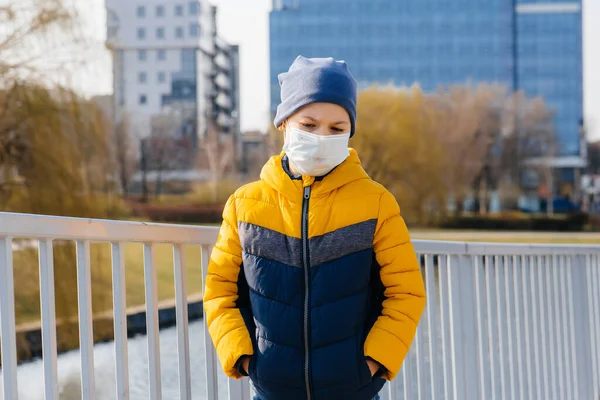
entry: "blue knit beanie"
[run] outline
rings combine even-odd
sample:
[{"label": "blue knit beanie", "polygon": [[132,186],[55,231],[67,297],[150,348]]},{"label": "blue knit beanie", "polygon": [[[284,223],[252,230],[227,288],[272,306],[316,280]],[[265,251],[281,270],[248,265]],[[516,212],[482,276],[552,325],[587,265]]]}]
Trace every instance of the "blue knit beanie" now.
[{"label": "blue knit beanie", "polygon": [[287,72],[278,75],[279,82],[281,89],[281,103],[277,108],[277,112],[274,123],[277,128],[289,117],[305,106],[318,102],[324,102],[336,104],[342,107],[348,112],[351,122],[351,136],[355,134],[356,116],[357,84],[344,61],[337,61],[332,58],[307,58],[298,56]]}]

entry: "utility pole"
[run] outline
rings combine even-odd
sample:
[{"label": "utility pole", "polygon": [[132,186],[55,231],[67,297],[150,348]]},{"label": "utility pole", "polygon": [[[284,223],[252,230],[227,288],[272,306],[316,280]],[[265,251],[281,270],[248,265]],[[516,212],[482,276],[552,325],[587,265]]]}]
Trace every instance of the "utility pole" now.
[{"label": "utility pole", "polygon": [[524,166],[521,153],[521,146],[522,146],[520,134],[519,107],[519,100],[518,96],[519,88],[519,75],[518,71],[519,65],[518,59],[519,55],[518,48],[518,25],[517,0],[512,0],[512,58],[513,62],[512,75],[513,107],[513,126],[516,144],[515,154],[516,162],[518,163],[517,172],[518,173],[517,178],[519,188],[523,189],[522,174]]},{"label": "utility pole", "polygon": [[148,203],[148,184],[147,180],[148,162],[147,158],[148,158],[147,150],[146,145],[146,141],[140,137],[140,153],[141,155],[140,164],[142,176],[142,203]]},{"label": "utility pole", "polygon": [[549,159],[547,168],[548,178],[548,182],[547,205],[547,215],[552,217],[553,213],[554,187],[554,173],[551,159],[550,161]]}]

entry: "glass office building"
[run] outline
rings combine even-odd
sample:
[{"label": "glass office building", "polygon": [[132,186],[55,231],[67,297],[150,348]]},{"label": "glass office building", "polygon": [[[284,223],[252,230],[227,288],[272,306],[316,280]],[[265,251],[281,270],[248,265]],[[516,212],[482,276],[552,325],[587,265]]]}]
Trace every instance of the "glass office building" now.
[{"label": "glass office building", "polygon": [[542,96],[555,111],[561,156],[577,157],[580,153],[580,125],[583,113],[582,76],[582,1],[527,0],[274,0],[270,17],[271,109],[273,114],[280,100],[277,75],[287,69],[296,56],[321,57],[331,56],[348,62],[352,72],[362,87],[375,83],[406,85],[418,82],[425,91],[432,91],[439,85],[470,82],[499,82],[515,89],[524,89],[529,96]]}]

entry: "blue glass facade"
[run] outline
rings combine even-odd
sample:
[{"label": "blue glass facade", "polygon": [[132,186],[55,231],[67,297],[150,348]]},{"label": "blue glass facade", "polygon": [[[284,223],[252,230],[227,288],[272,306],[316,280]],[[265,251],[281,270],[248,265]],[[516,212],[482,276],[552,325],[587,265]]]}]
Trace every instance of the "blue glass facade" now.
[{"label": "blue glass facade", "polygon": [[581,0],[569,3],[564,7],[565,1],[465,0],[275,0],[270,17],[271,109],[273,113],[280,100],[277,74],[286,70],[297,55],[312,57],[331,57],[346,60],[362,88],[373,83],[409,85],[417,81],[425,91],[433,91],[440,85],[470,82],[497,82],[525,90],[529,96],[542,96],[556,112],[556,123],[562,155],[576,155],[579,151],[579,124],[582,117],[582,65]]},{"label": "blue glass facade", "polygon": [[555,122],[559,136],[560,148],[562,155],[579,155],[579,124],[583,116],[582,51],[581,13],[518,14],[518,85],[529,95],[543,97],[548,105],[556,111]]}]

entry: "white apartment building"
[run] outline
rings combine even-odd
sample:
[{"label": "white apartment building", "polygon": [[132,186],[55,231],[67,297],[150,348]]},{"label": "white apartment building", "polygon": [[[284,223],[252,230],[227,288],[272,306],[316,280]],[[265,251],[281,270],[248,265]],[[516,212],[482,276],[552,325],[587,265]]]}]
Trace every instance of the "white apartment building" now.
[{"label": "white apartment building", "polygon": [[115,119],[127,117],[135,139],[139,140],[151,136],[156,129],[157,120],[167,121],[174,126],[173,135],[192,135],[196,147],[199,139],[206,133],[207,118],[211,118],[223,132],[239,136],[238,46],[230,46],[217,36],[216,19],[216,7],[203,0],[106,0],[107,14],[107,45],[113,53],[113,79]]}]

